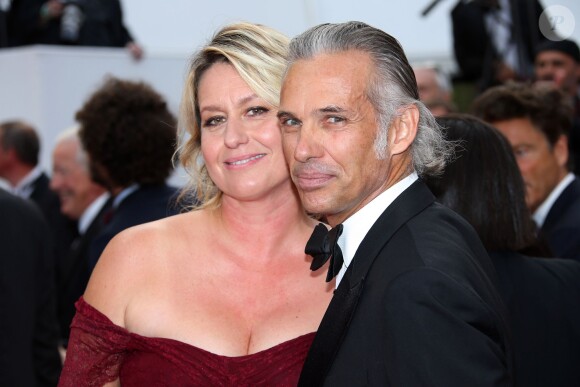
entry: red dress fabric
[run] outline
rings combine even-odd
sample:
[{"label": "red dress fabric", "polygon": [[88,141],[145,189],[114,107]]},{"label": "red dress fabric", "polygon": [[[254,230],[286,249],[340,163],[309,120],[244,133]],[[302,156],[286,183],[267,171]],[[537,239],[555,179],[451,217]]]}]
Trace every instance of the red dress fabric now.
[{"label": "red dress fabric", "polygon": [[71,335],[64,368],[59,383],[59,387],[100,386],[119,378],[123,387],[141,386],[296,386],[304,362],[315,333],[309,333],[254,354],[236,357],[221,356],[173,339],[144,337],[130,332],[114,324],[104,315],[80,298],[76,304],[77,312],[71,326]]}]

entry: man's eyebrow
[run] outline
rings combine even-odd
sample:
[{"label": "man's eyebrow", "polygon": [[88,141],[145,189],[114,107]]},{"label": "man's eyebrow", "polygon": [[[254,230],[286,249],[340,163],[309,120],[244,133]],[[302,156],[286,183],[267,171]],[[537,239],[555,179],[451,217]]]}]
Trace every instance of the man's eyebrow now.
[{"label": "man's eyebrow", "polygon": [[278,118],[287,117],[293,116],[293,114],[289,112],[283,111],[278,111],[277,116]]},{"label": "man's eyebrow", "polygon": [[[322,108],[318,109],[313,113],[317,114],[336,113],[341,113],[346,111],[347,110],[337,105],[329,105]],[[286,111],[280,110],[277,114],[278,119],[279,118],[286,117],[296,117],[291,113]]]},{"label": "man's eyebrow", "polygon": [[339,106],[335,105],[329,105],[327,106],[317,110],[322,113],[337,113],[343,112],[347,111],[343,108]]}]

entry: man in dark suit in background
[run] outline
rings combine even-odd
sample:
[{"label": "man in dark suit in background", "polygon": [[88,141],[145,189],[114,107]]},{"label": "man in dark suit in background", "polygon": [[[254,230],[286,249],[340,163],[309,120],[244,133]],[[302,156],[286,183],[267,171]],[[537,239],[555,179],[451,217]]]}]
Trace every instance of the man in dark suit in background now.
[{"label": "man in dark suit in background", "polygon": [[104,187],[93,182],[90,175],[87,156],[78,137],[78,128],[74,127],[60,134],[53,150],[53,171],[50,188],[59,195],[61,206],[61,212],[67,217],[76,221],[78,225],[78,236],[72,244],[68,254],[57,257],[56,279],[57,285],[57,312],[60,328],[61,345],[66,349],[70,332],[70,325],[75,312],[75,303],[84,292],[90,276],[88,252],[90,243],[100,231],[102,227],[104,214],[110,207],[109,195]]},{"label": "man in dark suit in background", "polygon": [[458,66],[457,81],[475,82],[477,94],[492,86],[504,83],[510,80],[531,80],[533,76],[534,50],[539,43],[548,40],[540,30],[540,26],[549,24],[542,5],[538,0],[458,0],[451,12],[452,32],[454,56]]},{"label": "man in dark suit in background", "polygon": [[497,291],[494,268],[475,231],[465,220],[449,209],[435,203],[433,195],[418,176],[437,174],[444,167],[445,159],[452,151],[428,109],[420,101],[413,72],[398,41],[382,31],[360,22],[317,25],[291,41],[289,57],[290,63],[282,87],[279,117],[285,152],[292,176],[307,212],[324,215],[333,229],[325,236],[326,228],[319,224],[305,250],[314,257],[313,270],[330,257],[328,280],[337,274],[337,289],[317,333],[305,363],[299,384],[305,386],[490,386],[512,386],[512,354],[504,306]]},{"label": "man in dark suit in background", "polygon": [[568,145],[570,152],[570,158],[573,163],[573,170],[576,175],[580,174],[580,48],[576,42],[572,40],[553,41],[549,40],[537,45],[535,52],[535,77],[537,83],[549,83],[561,89],[572,101],[574,109],[573,118],[573,122],[568,137]]},{"label": "man in dark suit in background", "polygon": [[526,201],[540,232],[540,237],[546,241],[554,257],[580,259],[580,179],[571,172],[572,168],[569,157],[568,135],[572,125],[572,104],[570,99],[559,89],[551,85],[542,84],[534,85],[512,84],[491,88],[475,100],[473,106],[474,114],[496,127],[507,137],[513,149],[526,186]]},{"label": "man in dark suit in background", "polygon": [[12,189],[12,193],[25,199],[30,199],[38,205],[50,227],[50,232],[53,237],[53,246],[55,250],[55,256],[65,255],[76,234],[76,223],[66,218],[60,211],[60,204],[58,196],[49,189],[49,179],[38,164],[40,149],[40,141],[35,129],[30,125],[22,121],[7,121],[0,124],[0,177],[8,181]]},{"label": "man in dark suit in background", "polygon": [[143,49],[133,38],[124,23],[121,2],[117,0],[12,0],[6,15],[6,33],[8,46],[18,46],[36,44],[48,44],[86,46],[115,47],[125,47],[134,59],[141,59],[143,55]]},{"label": "man in dark suit in background", "polygon": [[61,362],[57,348],[58,342],[58,327],[56,317],[54,278],[54,259],[48,225],[36,206],[1,189],[0,190],[0,371],[0,385],[29,387],[46,386],[56,386],[61,370]]},{"label": "man in dark suit in background", "polygon": [[525,187],[509,141],[496,129],[471,115],[452,115],[438,118],[438,122],[445,128],[445,138],[462,143],[454,159],[448,162],[442,175],[425,179],[438,201],[462,215],[476,230],[488,252],[498,274],[499,289],[509,313],[515,363],[516,387],[561,387],[580,386],[580,307],[580,262],[571,259],[535,258],[520,253],[526,246],[535,245],[535,229],[525,199]]},{"label": "man in dark suit in background", "polygon": [[175,201],[177,192],[176,188],[168,186],[165,182],[172,170],[172,160],[176,140],[175,119],[162,96],[145,83],[109,78],[88,100],[77,113],[76,117],[81,126],[79,134],[83,145],[89,156],[92,179],[106,187],[113,197],[111,212],[104,217],[105,225],[90,247],[89,258],[92,269],[109,241],[117,234],[127,228],[178,213]]}]

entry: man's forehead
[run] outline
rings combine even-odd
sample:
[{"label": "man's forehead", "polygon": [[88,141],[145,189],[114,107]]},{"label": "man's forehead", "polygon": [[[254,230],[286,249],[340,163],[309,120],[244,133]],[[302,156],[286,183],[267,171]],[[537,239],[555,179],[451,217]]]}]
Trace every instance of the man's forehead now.
[{"label": "man's forehead", "polygon": [[576,62],[573,58],[566,54],[559,51],[553,50],[549,51],[544,51],[540,53],[537,54],[536,59],[536,63],[541,62],[559,60],[557,61]]},{"label": "man's forehead", "polygon": [[347,57],[337,58],[326,55],[318,56],[309,60],[298,60],[292,64],[282,85],[282,98],[289,89],[294,92],[302,90],[306,93],[310,94],[318,92],[327,91],[333,94],[339,94],[349,92],[356,92],[361,86],[365,87],[370,73],[369,68],[355,59]]}]

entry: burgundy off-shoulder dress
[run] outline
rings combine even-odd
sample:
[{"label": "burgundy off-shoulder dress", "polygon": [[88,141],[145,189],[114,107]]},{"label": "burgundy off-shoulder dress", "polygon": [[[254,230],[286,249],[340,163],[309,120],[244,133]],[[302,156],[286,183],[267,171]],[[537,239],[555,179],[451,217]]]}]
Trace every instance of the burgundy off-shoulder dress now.
[{"label": "burgundy off-shoulder dress", "polygon": [[176,340],[140,336],[114,324],[104,315],[80,298],[76,304],[77,312],[71,326],[71,336],[64,367],[59,383],[59,387],[99,386],[119,378],[123,387],[140,386],[296,386],[306,356],[315,334],[314,332],[301,336],[254,354],[236,357],[220,356]]}]

